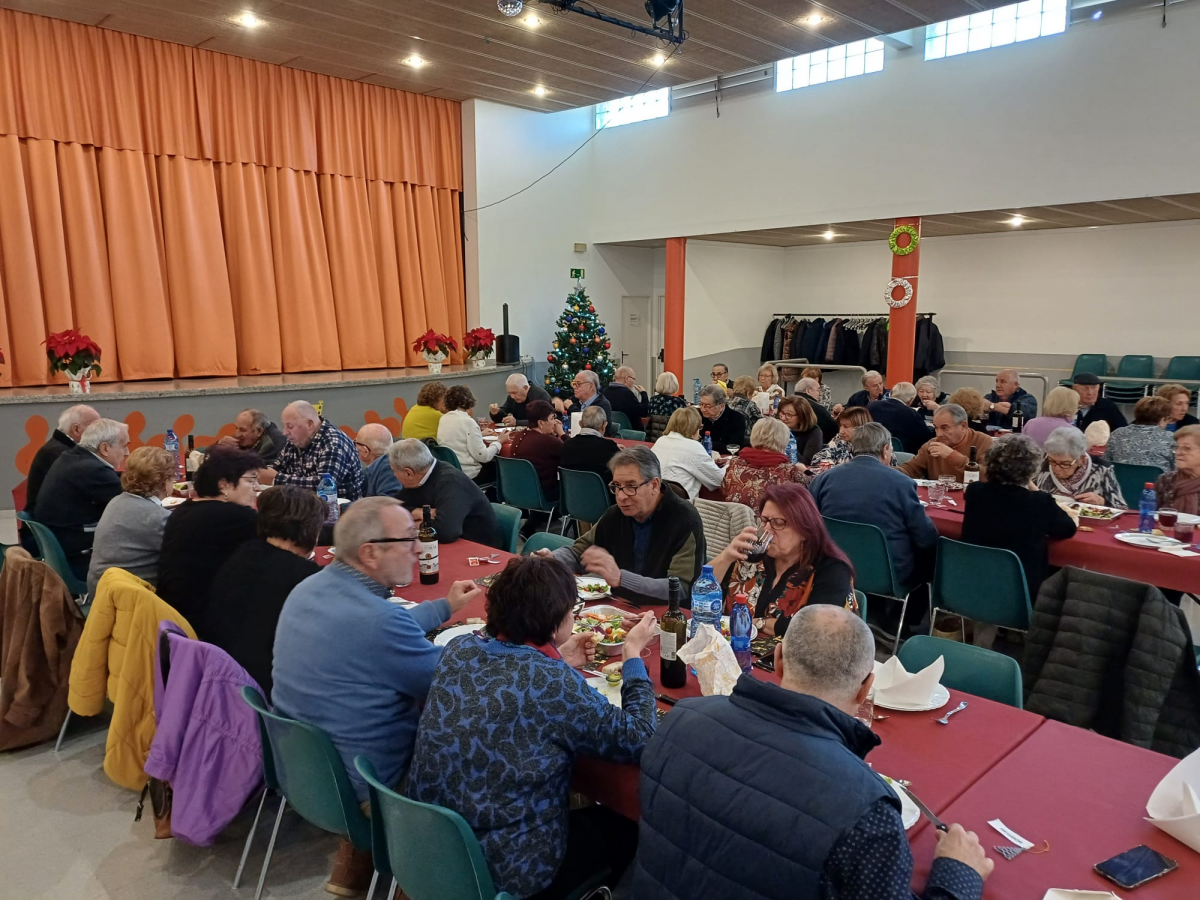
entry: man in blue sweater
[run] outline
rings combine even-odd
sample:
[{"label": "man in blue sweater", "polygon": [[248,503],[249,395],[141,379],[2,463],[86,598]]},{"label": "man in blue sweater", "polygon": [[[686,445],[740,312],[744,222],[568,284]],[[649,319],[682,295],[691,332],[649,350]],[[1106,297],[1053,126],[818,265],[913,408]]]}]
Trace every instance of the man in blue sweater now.
[{"label": "man in blue sweater", "polygon": [[[335,562],[302,582],[288,596],[277,624],[274,647],[272,700],[278,712],[324,730],[338,750],[360,801],[367,801],[367,788],[352,761],[359,754],[371,759],[384,783],[398,784],[405,775],[412,753],[419,716],[442,652],[424,636],[483,593],[473,581],[454,582],[445,599],[421,603],[409,611],[389,601],[392,586],[411,583],[415,564],[416,525],[398,500],[388,497],[371,497],[352,503],[334,527]],[[371,853],[360,853],[343,840],[328,887],[333,894],[365,889],[372,875]]]},{"label": "man in blue sweater", "polygon": [[[912,900],[913,860],[895,792],[864,761],[865,755],[882,741],[854,716],[873,685],[874,642],[868,627],[854,614],[834,605],[814,604],[798,611],[774,655],[780,686],[743,674],[730,695],[681,700],[642,751],[640,787],[641,821],[632,892],[637,900]],[[993,865],[974,834],[955,824],[939,836],[923,900],[979,900]],[[744,802],[755,797],[771,798],[770,802]]]}]

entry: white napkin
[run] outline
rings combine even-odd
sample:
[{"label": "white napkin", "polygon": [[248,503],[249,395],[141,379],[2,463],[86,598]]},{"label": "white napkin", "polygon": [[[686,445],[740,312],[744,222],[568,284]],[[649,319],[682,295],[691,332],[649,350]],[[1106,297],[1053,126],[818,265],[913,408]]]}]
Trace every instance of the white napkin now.
[{"label": "white napkin", "polygon": [[698,682],[703,695],[730,695],[738,679],[742,673],[728,641],[709,624],[701,624],[693,638],[677,651],[678,658],[690,665],[696,670]]},{"label": "white napkin", "polygon": [[1082,890],[1050,889],[1041,900],[1122,900],[1112,892]]},{"label": "white napkin", "polygon": [[581,422],[582,412],[574,412],[570,414],[570,433],[575,436],[579,433],[581,426]]},{"label": "white napkin", "polygon": [[920,672],[909,674],[896,656],[892,656],[884,663],[877,668],[874,686],[874,702],[884,704],[893,704],[909,706],[928,705],[944,671],[944,657],[940,657]]},{"label": "white napkin", "polygon": [[1186,546],[1170,545],[1158,547],[1159,552],[1167,553],[1179,557],[1191,557],[1200,556],[1200,553],[1187,548]]},{"label": "white napkin", "polygon": [[193,464],[193,471],[199,467],[205,461],[205,454],[197,449],[188,454],[188,460]]},{"label": "white napkin", "polygon": [[1200,750],[1197,750],[1179,762],[1156,787],[1147,803],[1148,821],[1194,850],[1200,853]]}]

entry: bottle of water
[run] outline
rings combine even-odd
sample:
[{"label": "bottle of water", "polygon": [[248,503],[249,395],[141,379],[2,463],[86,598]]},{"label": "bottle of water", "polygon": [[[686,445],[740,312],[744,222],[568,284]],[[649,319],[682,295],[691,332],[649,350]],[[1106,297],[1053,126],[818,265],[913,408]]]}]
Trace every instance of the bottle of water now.
[{"label": "bottle of water", "polygon": [[1156,511],[1156,495],[1153,483],[1146,482],[1144,486],[1139,504],[1139,514],[1138,531],[1142,533],[1151,533],[1156,525],[1155,515]]},{"label": "bottle of water", "polygon": [[693,388],[693,403],[695,406],[699,406],[700,399],[701,381],[699,378],[695,378]]},{"label": "bottle of water", "polygon": [[794,433],[789,431],[789,439],[786,450],[786,454],[790,463],[795,464],[798,460],[798,448]]},{"label": "bottle of water", "polygon": [[713,444],[711,434],[709,431],[705,431],[702,439],[702,443],[706,452],[711,456],[713,449]]},{"label": "bottle of water", "polygon": [[781,395],[777,393],[773,398],[772,409],[772,413],[776,418],[778,415],[778,411],[781,401]]},{"label": "bottle of water", "polygon": [[568,412],[564,412],[561,416],[562,424],[564,433],[569,434],[571,421],[570,420],[570,415]]},{"label": "bottle of water", "polygon": [[744,673],[749,673],[753,665],[753,657],[750,646],[752,629],[752,619],[748,604],[747,594],[737,593],[734,597],[729,626],[731,646],[736,660]]},{"label": "bottle of water", "polygon": [[187,472],[181,473],[180,446],[178,438],[172,429],[169,428],[166,432],[164,443],[164,448],[167,452],[172,454],[174,460],[175,480],[185,480]]},{"label": "bottle of water", "polygon": [[688,635],[689,640],[694,636],[699,625],[706,623],[712,625],[720,634],[721,620],[723,608],[723,593],[719,584],[715,578],[712,565],[704,565],[700,576],[692,585],[691,617]]},{"label": "bottle of water", "polygon": [[327,510],[325,523],[331,525],[337,522],[339,512],[336,480],[328,473],[322,473],[317,489],[317,494],[325,505]]}]

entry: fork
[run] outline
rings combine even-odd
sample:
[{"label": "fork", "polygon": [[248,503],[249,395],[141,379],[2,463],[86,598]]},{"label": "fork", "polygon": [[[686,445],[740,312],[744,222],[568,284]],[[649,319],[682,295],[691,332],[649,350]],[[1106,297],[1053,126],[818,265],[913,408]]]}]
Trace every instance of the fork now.
[{"label": "fork", "polygon": [[968,701],[962,701],[957,707],[947,713],[942,717],[935,720],[940,724],[945,725],[949,724],[949,718],[968,707]]}]

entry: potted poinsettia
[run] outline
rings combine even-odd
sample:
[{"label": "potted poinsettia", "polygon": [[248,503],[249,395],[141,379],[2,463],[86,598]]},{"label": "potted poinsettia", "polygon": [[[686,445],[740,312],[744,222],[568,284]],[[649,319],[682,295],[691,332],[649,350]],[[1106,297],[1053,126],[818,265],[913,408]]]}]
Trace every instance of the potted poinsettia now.
[{"label": "potted poinsettia", "polygon": [[483,368],[494,350],[495,336],[492,330],[487,328],[477,327],[466,333],[463,338],[463,346],[467,359],[471,361],[473,368]]},{"label": "potted poinsettia", "polygon": [[101,349],[93,340],[76,329],[71,329],[66,331],[51,334],[44,342],[52,371],[64,372],[69,380],[71,394],[90,393],[90,380],[93,374],[102,374],[100,363]]},{"label": "potted poinsettia", "polygon": [[430,329],[413,343],[413,350],[421,352],[428,365],[430,374],[440,374],[442,363],[449,355],[452,350],[458,350],[458,345],[453,338]]}]

